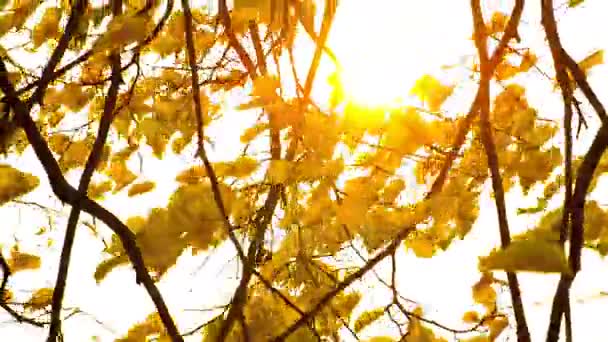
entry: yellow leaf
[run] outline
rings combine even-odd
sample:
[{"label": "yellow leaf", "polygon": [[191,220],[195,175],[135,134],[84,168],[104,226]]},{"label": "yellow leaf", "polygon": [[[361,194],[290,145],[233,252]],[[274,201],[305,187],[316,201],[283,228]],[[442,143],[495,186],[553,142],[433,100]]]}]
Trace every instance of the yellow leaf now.
[{"label": "yellow leaf", "polygon": [[112,189],[112,182],[110,181],[103,181],[105,182],[98,183],[94,183],[90,184],[87,192],[89,197],[92,199],[98,199],[100,198],[106,193]]},{"label": "yellow leaf", "polygon": [[490,336],[489,337],[491,341],[497,340],[496,339],[505,329],[508,325],[509,323],[507,318],[505,317],[496,317],[490,322],[489,329]]},{"label": "yellow leaf", "polygon": [[183,171],[177,175],[175,180],[180,183],[189,184],[196,184],[200,183],[207,174],[205,167],[201,165],[196,165]]},{"label": "yellow leaf", "polygon": [[371,337],[371,338],[366,340],[366,342],[393,342],[397,341],[393,338],[386,336],[374,336],[376,337]]},{"label": "yellow leaf", "polygon": [[246,144],[250,142],[267,129],[268,129],[268,124],[266,123],[258,123],[253,126],[246,129],[245,129],[240,138],[240,141],[244,144]]},{"label": "yellow leaf", "polygon": [[519,69],[523,72],[527,71],[535,65],[536,65],[537,61],[537,56],[530,51],[531,50],[526,50],[523,54],[522,59],[520,63]]},{"label": "yellow leaf", "polygon": [[508,16],[505,13],[499,12],[494,12],[491,18],[489,26],[489,30],[488,34],[493,34],[497,33],[502,32],[505,30],[508,20]]},{"label": "yellow leaf", "polygon": [[90,141],[84,140],[80,140],[68,144],[67,148],[61,156],[60,163],[61,168],[64,172],[72,169],[84,166],[86,162],[90,152]]},{"label": "yellow leaf", "polygon": [[31,310],[39,310],[44,308],[51,304],[53,289],[51,288],[42,288],[35,291],[32,295],[29,300],[24,303],[24,308]]},{"label": "yellow leaf", "polygon": [[176,154],[180,154],[186,146],[190,141],[186,140],[183,136],[179,136],[172,141],[171,146],[172,151]]},{"label": "yellow leaf", "polygon": [[85,89],[80,85],[73,83],[68,83],[64,87],[58,94],[59,99],[60,103],[73,112],[77,112],[84,108],[85,105],[94,97],[95,93],[92,88],[87,88]]},{"label": "yellow leaf", "polygon": [[116,339],[115,342],[125,342],[140,341],[144,341],[148,340],[148,336],[157,334],[164,335],[163,330],[163,326],[161,321],[159,315],[155,312],[146,317],[145,321],[136,324],[130,328],[126,335],[122,338]]},{"label": "yellow leaf", "polygon": [[128,191],[128,196],[131,197],[148,192],[154,189],[155,185],[155,183],[151,181],[144,181],[146,182],[137,183],[132,185]]},{"label": "yellow leaf", "polygon": [[58,154],[61,154],[65,152],[69,146],[70,140],[70,139],[67,135],[63,134],[54,134],[49,137],[49,148],[54,152]]},{"label": "yellow leaf", "polygon": [[424,258],[432,258],[435,252],[435,247],[432,241],[427,238],[423,237],[418,237],[411,240],[406,241],[406,245],[414,252],[417,257]]},{"label": "yellow leaf", "polygon": [[269,181],[273,184],[279,184],[284,183],[288,180],[290,168],[290,162],[283,160],[272,160],[269,167],[268,173]]},{"label": "yellow leaf", "polygon": [[490,342],[489,338],[487,336],[483,335],[477,335],[479,336],[475,336],[462,340],[464,342]]},{"label": "yellow leaf", "polygon": [[94,273],[94,278],[98,284],[115,268],[119,266],[128,262],[128,257],[121,255],[117,256],[114,256],[108,259],[102,261],[98,264]]},{"label": "yellow leaf", "polygon": [[39,185],[39,180],[36,176],[22,172],[6,164],[0,164],[0,205],[10,201],[20,196],[27,194]]},{"label": "yellow leaf", "polygon": [[143,217],[139,216],[135,216],[127,219],[125,223],[130,230],[134,233],[140,232],[147,222],[147,220]]},{"label": "yellow leaf", "polygon": [[604,63],[604,50],[597,50],[588,56],[578,63],[578,64],[580,68],[583,72],[587,73],[587,71],[593,67]]},{"label": "yellow leaf", "polygon": [[350,227],[361,225],[365,222],[366,215],[369,207],[365,201],[357,200],[354,195],[346,198],[342,203],[336,210],[336,217],[339,223],[346,225]]},{"label": "yellow leaf", "polygon": [[475,284],[472,288],[472,294],[473,300],[477,303],[482,304],[487,307],[493,306],[496,300],[496,292],[492,286],[492,283],[483,276],[480,281]]},{"label": "yellow leaf", "polygon": [[138,177],[130,171],[127,167],[125,161],[112,161],[109,169],[105,172],[109,177],[113,179],[116,184],[113,192],[116,193],[124,188],[134,181]]},{"label": "yellow leaf", "polygon": [[358,333],[366,327],[383,316],[385,312],[383,308],[375,309],[363,312],[357,319],[354,323],[354,331]]},{"label": "yellow leaf", "polygon": [[58,37],[59,33],[59,23],[61,16],[61,10],[55,7],[51,7],[46,9],[40,21],[34,28],[32,32],[32,41],[35,48],[37,48],[48,39],[54,39]]},{"label": "yellow leaf", "polygon": [[384,190],[382,196],[382,200],[386,203],[391,203],[395,201],[395,200],[399,195],[405,188],[405,182],[401,179],[396,179],[392,181],[384,188]]},{"label": "yellow leaf", "polygon": [[277,90],[280,86],[280,82],[274,77],[270,76],[263,76],[255,79],[253,85],[252,96],[261,98],[267,100],[274,100],[278,98]]},{"label": "yellow leaf", "polygon": [[468,311],[464,313],[462,318],[463,322],[468,323],[476,323],[480,321],[480,318],[478,312],[474,311]]},{"label": "yellow leaf", "polygon": [[479,264],[480,270],[501,270],[514,272],[523,271],[550,273],[566,273],[570,272],[569,266],[562,249],[555,242],[551,241],[535,240],[527,239],[525,240],[515,240],[505,249],[495,249],[487,257],[480,257]]},{"label": "yellow leaf", "polygon": [[244,157],[240,157],[234,161],[230,175],[236,177],[244,177],[249,175],[257,169],[258,165],[258,161],[252,158],[247,156],[242,156]]},{"label": "yellow leaf", "polygon": [[40,268],[41,260],[39,256],[34,255],[20,252],[16,249],[14,247],[11,251],[11,257],[8,261],[9,267],[11,272],[15,273],[16,272],[27,270],[32,270]]}]

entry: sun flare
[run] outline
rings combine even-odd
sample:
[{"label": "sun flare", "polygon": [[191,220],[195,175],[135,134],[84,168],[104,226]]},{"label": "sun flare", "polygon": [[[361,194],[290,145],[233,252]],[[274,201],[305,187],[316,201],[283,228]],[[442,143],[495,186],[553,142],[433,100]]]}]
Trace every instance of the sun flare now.
[{"label": "sun flare", "polygon": [[345,3],[338,12],[330,38],[329,44],[336,54],[342,67],[339,77],[347,99],[358,104],[375,107],[397,105],[407,97],[416,78],[421,76],[426,69],[424,56],[420,50],[412,50],[417,44],[416,33],[417,20],[408,15],[406,1],[396,0],[377,0],[372,6],[369,2],[355,1]]}]

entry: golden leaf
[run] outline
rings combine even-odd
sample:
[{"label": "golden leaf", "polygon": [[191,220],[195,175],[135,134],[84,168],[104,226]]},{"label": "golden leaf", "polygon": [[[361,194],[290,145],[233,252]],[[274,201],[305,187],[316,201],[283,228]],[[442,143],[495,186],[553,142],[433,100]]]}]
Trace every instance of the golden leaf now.
[{"label": "golden leaf", "polygon": [[464,313],[462,318],[463,322],[468,323],[475,323],[479,322],[480,318],[478,312],[474,311],[468,311]]},{"label": "golden leaf", "polygon": [[480,270],[503,270],[509,272],[524,271],[550,273],[566,273],[570,272],[569,266],[563,251],[554,241],[532,240],[527,240],[515,240],[506,249],[495,249],[487,257],[480,257],[479,264]]},{"label": "golden leaf", "polygon": [[18,197],[26,194],[36,188],[40,184],[38,177],[27,173],[22,172],[6,164],[0,164],[0,205],[10,201]]},{"label": "golden leaf", "polygon": [[105,182],[97,183],[92,183],[90,184],[87,192],[89,197],[92,199],[98,199],[102,197],[105,193],[109,192],[112,188],[112,182],[110,181],[103,181]]},{"label": "golden leaf", "polygon": [[150,19],[143,15],[129,16],[125,15],[114,18],[108,25],[106,33],[95,42],[93,47],[95,51],[102,51],[108,49],[116,49],[121,48],[121,46],[140,41],[146,38],[148,33],[149,20]]},{"label": "golden leaf", "polygon": [[15,247],[11,251],[11,257],[8,261],[9,267],[12,273],[27,270],[32,270],[40,268],[41,260],[39,256],[34,255],[26,253],[19,252]]},{"label": "golden leaf", "polygon": [[154,189],[155,187],[155,183],[151,181],[144,181],[146,182],[137,183],[132,185],[128,191],[128,196],[131,197],[148,192]]},{"label": "golden leaf", "polygon": [[383,316],[385,312],[383,308],[375,309],[363,312],[356,320],[354,323],[354,331],[358,333],[366,327]]},{"label": "golden leaf", "polygon": [[586,73],[593,67],[604,63],[604,50],[597,50],[588,56],[578,63],[579,66],[581,70],[585,73]]},{"label": "golden leaf", "polygon": [[200,183],[207,174],[205,167],[201,165],[196,165],[181,172],[176,176],[175,180],[180,183],[189,184],[195,184]]},{"label": "golden leaf", "polygon": [[490,340],[492,341],[496,340],[509,324],[508,319],[505,317],[496,317],[490,322],[489,326]]},{"label": "golden leaf", "polygon": [[286,182],[289,178],[290,164],[288,161],[282,160],[272,160],[269,167],[268,174],[269,181],[273,184],[281,184]]},{"label": "golden leaf", "polygon": [[106,172],[109,177],[113,179],[116,184],[113,192],[116,193],[124,188],[134,181],[138,177],[128,169],[124,161],[112,161],[109,168]]},{"label": "golden leaf", "polygon": [[53,288],[42,288],[35,291],[32,295],[29,300],[26,301],[23,305],[25,309],[34,310],[39,310],[44,308],[51,304],[52,297],[53,293]]}]

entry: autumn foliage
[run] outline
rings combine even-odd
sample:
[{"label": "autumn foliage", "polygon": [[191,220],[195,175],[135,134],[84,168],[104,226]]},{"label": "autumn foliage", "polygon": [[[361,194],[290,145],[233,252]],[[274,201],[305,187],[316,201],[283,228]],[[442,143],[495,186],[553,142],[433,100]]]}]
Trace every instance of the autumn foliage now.
[{"label": "autumn foliage", "polygon": [[[560,43],[552,0],[542,0],[542,21],[553,66],[548,80],[563,99],[563,120],[547,120],[528,102],[526,85],[517,78],[538,69],[539,58],[518,31],[525,0],[514,1],[512,13],[483,13],[478,0],[471,0],[472,36],[477,55],[468,66],[477,86],[468,113],[450,114],[442,110],[445,102],[454,97],[457,85],[444,83],[438,75],[421,74],[409,93],[421,106],[367,107],[349,99],[340,82],[341,64],[326,42],[340,4],[335,0],[235,0],[233,9],[220,0],[208,8],[188,1],[0,1],[0,88],[1,92],[0,139],[3,156],[0,166],[0,204],[16,216],[18,206],[40,206],[34,199],[51,196],[59,200],[46,214],[67,217],[58,229],[65,238],[54,241],[50,226],[19,233],[32,241],[49,235],[48,244],[36,246],[13,239],[0,240],[2,275],[0,305],[15,321],[49,329],[49,342],[62,338],[62,322],[70,317],[63,301],[70,264],[78,261],[72,250],[75,233],[88,234],[105,245],[96,268],[86,275],[72,274],[69,283],[91,275],[100,287],[112,272],[133,273],[133,279],[148,294],[156,309],[146,317],[134,318],[130,329],[113,335],[116,341],[143,341],[149,338],[164,341],[294,341],[346,340],[353,336],[368,341],[446,341],[454,335],[462,341],[498,341],[513,335],[520,341],[531,341],[518,280],[519,272],[557,273],[559,278],[546,339],[555,342],[562,333],[571,339],[569,290],[581,266],[581,249],[608,255],[608,213],[603,202],[586,198],[599,186],[601,175],[608,171],[608,114],[586,78],[593,67],[604,62],[601,49],[576,62]],[[475,307],[463,313],[460,327],[451,327],[428,318],[421,304],[406,300],[395,284],[400,252],[431,260],[468,235],[478,219],[484,192],[489,192],[499,220],[486,224],[501,240],[487,255],[479,255],[479,280],[470,287]],[[239,263],[238,281],[228,302],[192,330],[175,318],[182,308],[170,307],[158,285],[187,253],[202,258],[227,246]],[[381,262],[391,263],[391,280],[377,279],[393,296],[387,305],[356,309],[368,293],[356,284],[365,283]],[[168,186],[174,186],[158,205],[143,215],[122,215],[105,206],[120,197],[131,204]],[[21,284],[9,281],[17,273],[35,272],[50,264],[58,266],[56,279],[35,286],[24,296],[16,292]],[[322,60],[336,70],[327,82],[331,101],[323,104],[311,95]],[[180,159],[184,166],[155,180],[144,176],[146,159],[155,159],[158,166]],[[300,38],[315,43],[306,72],[298,74],[294,64]],[[508,210],[529,218],[534,227],[520,234],[511,235]],[[526,208],[506,202],[505,195],[513,189],[537,198],[537,204]],[[231,144],[239,147],[236,155],[215,141],[239,129]],[[594,140],[581,154],[572,152],[579,134]],[[384,333],[363,335],[381,321],[393,325]],[[597,113],[599,129],[586,121],[584,111]],[[130,303],[116,301],[116,311]],[[59,243],[62,255],[50,251]],[[583,1],[570,1],[571,8]]]}]

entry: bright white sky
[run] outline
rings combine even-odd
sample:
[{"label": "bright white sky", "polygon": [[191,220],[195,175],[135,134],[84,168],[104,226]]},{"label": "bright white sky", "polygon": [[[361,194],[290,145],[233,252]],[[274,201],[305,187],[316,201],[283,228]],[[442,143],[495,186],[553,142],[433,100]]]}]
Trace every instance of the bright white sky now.
[{"label": "bright white sky", "polygon": [[[471,21],[469,1],[437,0],[418,1],[388,0],[363,1],[341,0],[330,42],[345,69],[349,93],[364,103],[384,103],[407,97],[413,82],[426,72],[456,84],[455,96],[446,103],[448,112],[462,113],[468,108],[476,85],[467,79],[468,71],[461,68],[441,70],[442,65],[460,63],[475,53],[471,40]],[[460,321],[463,312],[471,309],[470,287],[477,279],[477,257],[499,243],[493,204],[485,193],[480,219],[465,241],[455,241],[449,250],[429,260],[418,259],[403,251],[399,257],[399,287],[403,295],[422,304],[429,317],[453,327],[464,327]],[[83,228],[78,232],[68,284],[66,306],[78,307],[92,315],[113,331],[108,331],[89,316],[76,316],[64,322],[66,341],[84,341],[98,334],[101,341],[112,341],[115,333],[122,334],[138,319],[143,319],[152,308],[145,291],[136,286],[132,272],[113,272],[98,287],[92,276],[103,246]],[[215,313],[180,310],[208,308],[226,303],[233,292],[237,277],[232,247],[227,245],[214,252],[208,260],[203,256],[181,258],[178,266],[161,281],[160,287],[182,330],[188,330]],[[590,299],[601,291],[608,291],[608,275],[605,262],[592,253],[584,253],[582,270],[572,291],[575,340],[602,341],[596,334],[605,320],[595,310],[604,310],[608,301],[603,298]],[[585,4],[574,10],[559,9],[556,14],[564,46],[577,60],[600,48],[608,48],[608,38],[596,28],[604,27],[608,4],[601,0],[587,0]],[[192,158],[168,155],[163,161],[146,157],[141,174],[142,178],[158,181],[155,192],[132,198],[119,194],[103,204],[124,219],[134,215],[145,215],[151,207],[164,205],[175,186],[171,180]],[[534,341],[544,340],[556,276],[522,274],[521,279],[526,312]],[[23,250],[45,245],[47,240],[31,241],[31,231],[40,226],[49,226],[44,213],[35,209],[7,205],[0,209],[4,222],[0,235],[0,241],[21,240]],[[11,280],[11,287],[26,290],[16,294],[18,299],[26,299],[30,289],[53,285],[66,218],[55,219],[53,237],[55,241],[52,255],[45,256],[43,270],[17,274]],[[550,56],[540,26],[540,1],[528,1],[520,29],[524,42],[538,54],[543,70],[552,75]],[[522,78],[528,90],[529,101],[543,117],[556,118],[562,113],[558,94],[552,92],[552,85],[536,72]],[[239,129],[251,122],[246,113],[231,112],[226,117],[233,129],[228,131],[221,123],[207,131],[223,149],[211,151],[214,159],[228,158],[239,152]],[[30,150],[20,158],[10,157],[9,163],[40,176],[42,185],[39,190],[25,198],[59,208],[59,203],[45,194],[51,193],[42,170]],[[44,341],[47,331],[14,323],[1,313],[0,335],[14,341]],[[590,80],[601,98],[608,98],[608,87],[598,81],[608,76],[606,65],[593,69]],[[367,292],[361,307],[383,305],[389,295],[379,287]],[[314,97],[321,100],[328,91],[322,83],[334,67],[326,60],[321,68]],[[312,54],[312,43],[303,41],[295,53],[304,71]],[[488,17],[495,10],[510,12],[513,1],[483,1]],[[516,191],[508,196],[508,207],[510,211],[534,203]],[[533,222],[511,215],[512,232],[519,232],[532,227]],[[380,326],[367,332],[375,334],[387,333]],[[384,263],[377,271],[387,276]],[[82,220],[91,221],[85,214]]]}]

